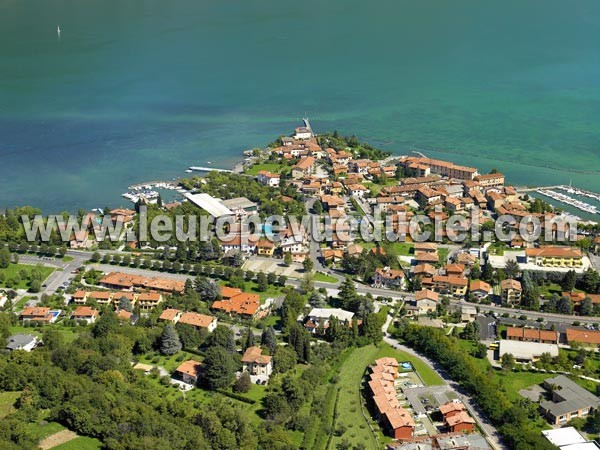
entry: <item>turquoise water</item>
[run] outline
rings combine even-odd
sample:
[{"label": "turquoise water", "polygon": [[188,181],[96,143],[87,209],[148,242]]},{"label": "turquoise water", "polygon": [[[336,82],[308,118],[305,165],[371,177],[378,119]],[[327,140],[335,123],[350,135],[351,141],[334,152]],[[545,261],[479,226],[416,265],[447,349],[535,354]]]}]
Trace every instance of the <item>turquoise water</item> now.
[{"label": "turquoise water", "polygon": [[[600,192],[600,3],[595,0],[574,1],[386,0],[375,2],[348,0],[313,1],[233,0],[116,1],[0,0],[0,207],[26,203],[39,206],[46,212],[129,204],[119,196],[131,183],[182,176],[186,167],[212,161],[215,167],[228,167],[239,159],[242,150],[266,144],[277,135],[290,132],[306,111],[316,131],[338,129],[400,154],[419,147],[430,155],[480,167],[484,172],[496,166],[515,184],[568,184]],[[58,39],[56,25],[63,31]]]}]

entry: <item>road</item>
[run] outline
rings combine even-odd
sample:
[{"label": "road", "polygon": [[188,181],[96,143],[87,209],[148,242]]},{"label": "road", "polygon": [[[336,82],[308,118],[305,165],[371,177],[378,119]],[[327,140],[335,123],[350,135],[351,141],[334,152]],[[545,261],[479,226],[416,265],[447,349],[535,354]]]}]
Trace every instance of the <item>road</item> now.
[{"label": "road", "polygon": [[[91,252],[69,250],[66,254],[74,259],[64,264],[60,259],[49,259],[32,255],[19,255],[20,262],[30,264],[41,264],[62,269],[62,271],[56,271],[44,282],[48,287],[44,290],[48,293],[55,293],[58,288],[72,276],[71,272],[84,264],[91,257]],[[567,324],[579,322],[600,324],[600,317],[591,317],[571,316],[558,314],[521,310],[493,305],[471,304],[462,299],[453,299],[449,302],[455,306],[474,305],[482,312],[502,314],[507,313],[513,316],[525,316],[528,320],[535,321],[539,318],[543,318],[545,322],[555,322]],[[176,274],[168,272],[159,272],[146,269],[100,264],[90,264],[88,267],[107,272],[117,271],[128,273],[181,280],[183,281],[194,276],[183,274]],[[364,295],[369,293],[375,297],[389,297],[409,301],[414,300],[414,293],[409,292],[376,288],[359,283],[355,283],[357,292]],[[315,288],[325,288],[330,295],[337,295],[339,285],[342,281],[342,277],[337,273],[328,269],[324,270],[338,279],[338,283],[314,282]],[[289,279],[287,284],[298,287],[302,281]],[[100,254],[114,252],[104,251]]]},{"label": "road", "polygon": [[67,254],[74,259],[68,262],[64,262],[59,258],[55,258],[41,257],[27,254],[25,255],[19,255],[19,263],[36,265],[39,264],[61,270],[56,270],[43,282],[44,286],[43,291],[48,294],[53,294],[65,283],[75,276],[71,273],[81,267],[89,258],[89,254],[83,254],[78,252],[73,254]]}]

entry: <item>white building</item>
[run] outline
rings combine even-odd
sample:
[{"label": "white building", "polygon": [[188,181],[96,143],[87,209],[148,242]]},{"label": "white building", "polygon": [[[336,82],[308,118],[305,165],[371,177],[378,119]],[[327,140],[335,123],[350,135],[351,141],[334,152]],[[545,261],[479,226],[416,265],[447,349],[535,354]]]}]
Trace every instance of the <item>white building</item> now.
[{"label": "white building", "polygon": [[332,317],[340,322],[346,322],[351,326],[354,315],[354,313],[338,308],[313,308],[307,316],[304,323],[305,329],[314,334],[315,334],[320,327],[324,330],[329,327],[329,322]]},{"label": "white building", "polygon": [[40,341],[36,335],[30,334],[17,334],[9,337],[6,348],[11,351],[18,350],[22,350],[28,352],[32,350],[37,346]]},{"label": "white building", "polygon": [[499,356],[501,359],[504,354],[512,354],[517,362],[530,362],[538,360],[543,353],[547,353],[553,357],[557,357],[559,353],[558,345],[554,344],[541,343],[522,341],[504,340],[500,340],[499,349]]}]

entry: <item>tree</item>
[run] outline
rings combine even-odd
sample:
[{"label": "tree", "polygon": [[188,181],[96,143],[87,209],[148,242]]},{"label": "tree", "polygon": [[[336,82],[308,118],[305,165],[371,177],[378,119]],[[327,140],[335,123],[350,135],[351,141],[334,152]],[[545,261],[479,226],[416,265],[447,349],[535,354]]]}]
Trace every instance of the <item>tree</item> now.
[{"label": "tree", "polygon": [[9,249],[2,244],[0,250],[0,268],[7,268],[10,263],[10,257],[11,257]]},{"label": "tree", "polygon": [[274,352],[273,357],[273,369],[275,373],[284,373],[294,368],[297,360],[297,355],[294,349],[290,346],[277,346]]},{"label": "tree", "polygon": [[207,346],[212,347],[220,347],[226,350],[231,353],[235,352],[235,340],[234,335],[232,330],[227,327],[223,325],[218,325],[215,329],[210,335],[206,342]]},{"label": "tree", "polygon": [[507,277],[513,279],[517,277],[519,273],[520,269],[519,265],[516,261],[511,259],[507,261],[505,267],[504,271]]},{"label": "tree", "polygon": [[202,343],[206,335],[206,330],[203,336],[196,328],[192,326],[187,324],[177,323],[175,326],[181,342],[184,349],[197,349]]},{"label": "tree", "polygon": [[100,261],[101,260],[101,256],[100,253],[96,251],[96,252],[93,253],[90,259],[91,262],[96,263]]},{"label": "tree", "polygon": [[561,285],[563,289],[567,292],[572,292],[575,287],[576,281],[576,274],[574,270],[569,270],[564,276],[561,282]]},{"label": "tree", "polygon": [[581,289],[590,294],[600,293],[600,274],[590,267],[584,274],[581,281]]},{"label": "tree", "polygon": [[483,268],[481,276],[483,280],[488,281],[488,282],[492,280],[493,274],[493,269],[490,262],[486,261]]},{"label": "tree", "polygon": [[581,316],[589,316],[593,314],[593,311],[594,307],[593,302],[591,298],[586,296],[582,302],[579,311]]},{"label": "tree", "polygon": [[340,299],[341,307],[346,310],[355,311],[358,306],[359,301],[359,297],[357,293],[355,285],[353,281],[350,277],[346,277],[345,281],[341,285],[338,295]]},{"label": "tree", "polygon": [[573,310],[573,304],[570,298],[566,297],[562,296],[564,297],[561,297],[557,305],[557,312],[561,314],[569,315],[572,314]]},{"label": "tree", "polygon": [[509,353],[505,353],[501,358],[501,365],[504,370],[512,370],[514,367],[516,363],[515,364],[515,359],[513,355]]},{"label": "tree", "polygon": [[30,284],[29,291],[33,293],[37,293],[40,292],[41,288],[41,282],[38,280],[32,280]]},{"label": "tree", "polygon": [[277,282],[277,284],[281,286],[285,286],[287,281],[287,276],[285,275],[279,275]]},{"label": "tree", "polygon": [[160,352],[164,355],[168,356],[173,355],[177,353],[181,350],[182,346],[180,339],[176,330],[172,324],[167,324],[165,327],[161,336],[160,345]]},{"label": "tree", "polygon": [[242,345],[242,350],[244,351],[249,348],[254,346],[255,344],[255,337],[250,327],[247,327],[244,341]]},{"label": "tree", "polygon": [[317,308],[322,308],[326,306],[326,303],[322,295],[317,291],[313,291],[310,295],[308,299],[308,302],[312,307]]},{"label": "tree", "polygon": [[256,279],[257,283],[257,288],[259,292],[265,292],[267,291],[269,286],[268,284],[267,277],[264,272],[259,272],[257,275]]},{"label": "tree", "polygon": [[286,266],[290,266],[292,263],[292,256],[290,252],[285,252],[284,257],[284,263]]},{"label": "tree", "polygon": [[197,276],[194,283],[195,290],[199,293],[203,301],[212,302],[217,299],[220,295],[220,289],[218,285],[212,280],[206,277]]},{"label": "tree", "polygon": [[130,312],[132,312],[133,308],[130,300],[125,296],[121,296],[119,300],[118,307],[119,310],[124,310]]},{"label": "tree", "polygon": [[462,339],[474,341],[478,341],[480,336],[480,326],[478,321],[468,322],[464,328],[461,334]]},{"label": "tree", "polygon": [[251,380],[249,372],[244,371],[236,381],[233,388],[234,391],[240,393],[245,393],[249,391],[252,383]]},{"label": "tree", "polygon": [[275,350],[277,346],[277,341],[275,332],[273,327],[269,326],[262,331],[261,338],[261,345],[269,350],[269,354],[273,355]]},{"label": "tree", "polygon": [[204,374],[204,379],[207,387],[212,390],[220,389],[228,387],[233,381],[236,368],[236,364],[231,355],[225,348],[218,346],[207,349],[205,359],[203,360]]},{"label": "tree", "polygon": [[314,264],[311,258],[310,257],[306,257],[302,263],[304,271],[307,272],[309,272],[313,270]]}]

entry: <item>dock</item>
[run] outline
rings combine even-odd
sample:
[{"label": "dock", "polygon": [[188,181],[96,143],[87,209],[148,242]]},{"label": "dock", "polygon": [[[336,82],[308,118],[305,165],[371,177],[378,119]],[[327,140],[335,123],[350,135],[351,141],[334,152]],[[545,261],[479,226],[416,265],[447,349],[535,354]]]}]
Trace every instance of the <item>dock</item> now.
[{"label": "dock", "polygon": [[193,166],[189,166],[189,170],[193,171],[204,172],[213,172],[211,171],[226,173],[231,173],[234,171],[227,169],[221,169],[209,167]]}]

